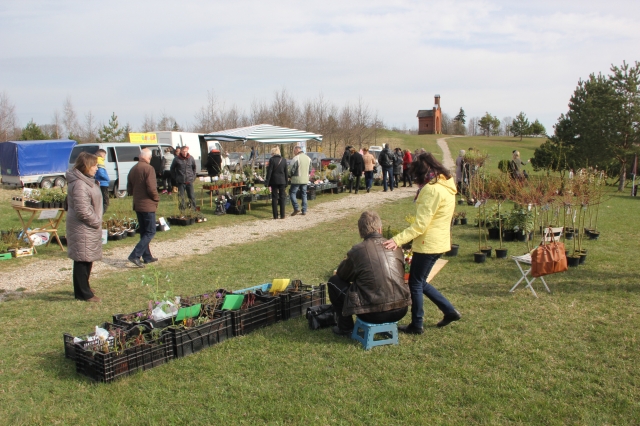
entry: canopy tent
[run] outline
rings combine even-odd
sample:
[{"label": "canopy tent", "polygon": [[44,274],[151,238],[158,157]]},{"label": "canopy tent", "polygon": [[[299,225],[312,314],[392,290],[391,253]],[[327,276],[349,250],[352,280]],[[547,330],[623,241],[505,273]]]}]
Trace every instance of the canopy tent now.
[{"label": "canopy tent", "polygon": [[311,140],[322,141],[322,135],[312,133],[300,130],[266,124],[257,125],[221,131],[203,135],[205,141],[214,140],[231,142],[236,141],[253,141],[266,144],[284,144],[301,142]]}]

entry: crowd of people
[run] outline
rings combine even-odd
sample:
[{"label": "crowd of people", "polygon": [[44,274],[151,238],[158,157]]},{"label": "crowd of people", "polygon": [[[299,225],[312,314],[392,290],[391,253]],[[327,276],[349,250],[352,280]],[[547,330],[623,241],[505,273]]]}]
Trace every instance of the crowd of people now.
[{"label": "crowd of people", "polygon": [[[451,247],[449,228],[455,207],[456,183],[448,170],[429,153],[419,150],[413,154],[407,150],[396,149],[391,151],[387,143],[376,161],[367,148],[359,152],[348,146],[342,159],[344,168],[352,175],[356,194],[364,173],[366,191],[370,191],[374,172],[378,165],[382,168],[384,191],[394,191],[402,175],[403,186],[417,184],[415,222],[391,239],[382,237],[382,221],[376,212],[364,211],[357,222],[362,242],[352,247],[329,281],[329,297],[338,315],[338,325],[332,329],[337,335],[350,335],[354,325],[353,314],[370,323],[396,322],[403,318],[411,305],[411,323],[398,329],[409,334],[422,334],[424,313],[423,296],[429,298],[444,315],[437,326],[442,327],[460,319],[461,315],[447,298],[426,281],[436,261]],[[67,225],[68,255],[73,261],[73,286],[76,299],[94,302],[100,302],[89,282],[93,262],[102,259],[102,217],[108,206],[108,197],[103,196],[101,164],[105,154],[99,151],[96,155],[84,152],[79,155],[73,167],[67,172],[68,188],[68,206]],[[138,162],[128,175],[127,192],[131,194],[140,229],[140,239],[127,259],[139,268],[159,260],[151,255],[149,245],[156,232],[156,212],[159,200],[155,168],[150,163],[152,152],[143,148]],[[290,197],[294,215],[307,213],[307,187],[312,162],[300,147],[294,147],[294,157],[288,165],[277,147],[273,147],[268,164],[265,185],[271,187],[273,219],[285,219],[286,185],[291,182]],[[182,204],[186,195],[195,207],[193,184],[196,174],[195,162],[186,146],[164,157],[172,162],[168,169],[165,163],[163,177],[166,191],[170,181],[177,186]],[[401,246],[412,244],[413,256],[407,285],[404,281],[404,257]],[[299,190],[302,196],[301,207],[295,198]]]}]

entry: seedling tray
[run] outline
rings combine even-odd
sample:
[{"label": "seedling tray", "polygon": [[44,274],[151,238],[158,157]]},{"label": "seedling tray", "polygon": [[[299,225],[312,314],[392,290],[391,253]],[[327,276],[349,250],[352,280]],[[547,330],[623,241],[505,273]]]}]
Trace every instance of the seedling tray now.
[{"label": "seedling tray", "polygon": [[228,311],[231,317],[234,336],[240,336],[245,335],[255,330],[275,323],[280,320],[281,310],[279,297],[255,295],[255,304],[249,308],[232,311]]},{"label": "seedling tray", "polygon": [[84,345],[76,344],[76,372],[98,382],[111,382],[140,370],[147,370],[163,364],[174,358],[173,346],[168,336],[165,335],[140,345],[131,347],[116,352],[112,341],[109,345],[112,352],[104,353],[95,351],[100,343],[96,345],[88,344]]},{"label": "seedling tray", "polygon": [[186,328],[181,325],[169,327],[165,332],[169,337],[172,343],[174,353],[176,358],[187,356],[206,348],[222,342],[233,337],[231,316],[228,312],[215,310],[210,316],[214,317],[212,321],[190,328]]},{"label": "seedling tray", "polygon": [[299,283],[296,287],[295,280],[286,290],[278,295],[281,307],[281,316],[284,321],[295,317],[305,316],[308,307],[326,304],[326,285],[321,283],[318,287]]},{"label": "seedling tray", "polygon": [[[89,338],[94,336],[95,332],[89,334],[80,336],[73,336],[68,333],[63,333],[64,347],[65,353],[65,357],[72,360],[76,359],[75,352],[76,344],[74,344],[74,340],[76,337],[80,338],[85,341]],[[117,325],[110,323],[106,322],[98,326],[110,332],[113,329],[123,329],[123,326]],[[85,344],[87,342],[81,342],[80,345]]]}]

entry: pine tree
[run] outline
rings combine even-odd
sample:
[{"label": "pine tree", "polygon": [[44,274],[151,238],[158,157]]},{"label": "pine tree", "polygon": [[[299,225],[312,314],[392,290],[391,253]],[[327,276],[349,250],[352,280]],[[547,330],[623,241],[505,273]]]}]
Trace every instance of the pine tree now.
[{"label": "pine tree", "polygon": [[124,130],[119,127],[118,118],[113,112],[108,125],[103,125],[102,129],[99,130],[99,136],[100,141],[107,142],[119,142],[124,141]]},{"label": "pine tree", "polygon": [[459,122],[464,125],[466,122],[466,116],[464,111],[462,107],[461,107],[458,114],[454,119],[454,121]]},{"label": "pine tree", "polygon": [[530,124],[524,112],[520,112],[513,121],[510,129],[514,136],[519,136],[521,141],[524,134],[525,135],[530,134]]},{"label": "pine tree", "polygon": [[499,132],[500,120],[496,117],[491,115],[491,114],[487,112],[483,117],[479,119],[478,124],[483,133],[487,136],[489,136],[498,132]]},{"label": "pine tree", "polygon": [[41,128],[32,120],[30,120],[27,125],[23,129],[19,140],[27,141],[25,140],[45,140],[49,139],[49,136],[45,134]]},{"label": "pine tree", "polygon": [[530,129],[530,133],[535,136],[544,135],[546,134],[546,130],[544,126],[540,123],[538,119],[537,119],[531,124]]}]

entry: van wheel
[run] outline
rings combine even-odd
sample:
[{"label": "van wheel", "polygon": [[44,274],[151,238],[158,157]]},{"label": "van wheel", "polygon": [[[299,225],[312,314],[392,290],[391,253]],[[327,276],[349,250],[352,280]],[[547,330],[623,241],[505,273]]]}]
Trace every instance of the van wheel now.
[{"label": "van wheel", "polygon": [[55,187],[63,188],[65,187],[67,182],[66,182],[65,178],[61,177],[59,177],[55,179],[54,184]]},{"label": "van wheel", "polygon": [[126,190],[122,190],[114,189],[114,196],[117,198],[124,198],[127,196],[127,192]]},{"label": "van wheel", "polygon": [[52,188],[53,184],[53,182],[49,179],[43,179],[40,183],[40,187],[44,189],[48,189]]}]

